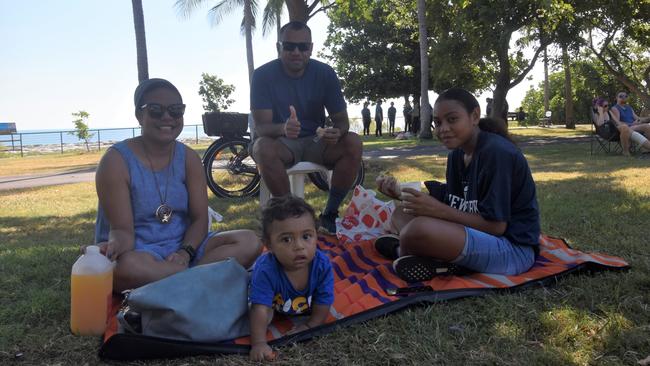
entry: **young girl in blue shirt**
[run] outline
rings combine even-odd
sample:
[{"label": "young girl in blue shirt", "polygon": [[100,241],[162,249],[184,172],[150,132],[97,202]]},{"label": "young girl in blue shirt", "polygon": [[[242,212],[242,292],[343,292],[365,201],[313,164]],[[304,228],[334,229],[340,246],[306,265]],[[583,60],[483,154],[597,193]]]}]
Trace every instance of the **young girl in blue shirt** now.
[{"label": "young girl in blue shirt", "polygon": [[379,191],[395,199],[401,199],[392,217],[392,222],[399,232],[399,236],[385,236],[376,239],[375,248],[383,255],[394,260],[393,267],[398,276],[409,282],[426,281],[441,273],[452,273],[459,268],[480,272],[513,275],[528,271],[534,263],[539,246],[540,222],[535,185],[525,157],[508,137],[506,126],[502,121],[487,118],[481,119],[478,101],[467,90],[453,87],[442,93],[435,102],[433,113],[436,135],[446,147],[452,150],[448,156],[445,186],[441,186],[442,194],[427,194],[407,187],[400,191],[398,182],[391,176],[380,176],[377,181]]}]

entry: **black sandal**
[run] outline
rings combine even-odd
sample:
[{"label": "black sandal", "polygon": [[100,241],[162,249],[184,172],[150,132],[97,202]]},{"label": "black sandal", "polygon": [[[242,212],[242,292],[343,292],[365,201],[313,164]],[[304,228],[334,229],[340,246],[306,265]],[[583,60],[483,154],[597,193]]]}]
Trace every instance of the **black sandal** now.
[{"label": "black sandal", "polygon": [[421,282],[428,281],[439,275],[460,275],[469,272],[464,268],[451,263],[444,262],[428,257],[421,257],[410,255],[398,258],[393,263],[393,268],[398,277],[407,282]]},{"label": "black sandal", "polygon": [[384,257],[388,259],[394,260],[399,257],[398,251],[399,245],[399,236],[392,234],[385,234],[387,235],[382,235],[376,238],[374,242],[374,247],[377,252]]}]

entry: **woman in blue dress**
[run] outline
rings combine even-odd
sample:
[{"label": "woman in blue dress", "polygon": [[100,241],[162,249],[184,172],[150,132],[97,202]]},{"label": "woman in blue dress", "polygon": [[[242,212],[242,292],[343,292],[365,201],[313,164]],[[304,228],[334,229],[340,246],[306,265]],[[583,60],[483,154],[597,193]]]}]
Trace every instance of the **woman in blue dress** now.
[{"label": "woman in blue dress", "polygon": [[119,142],[109,149],[100,161],[96,175],[96,188],[99,201],[99,207],[96,225],[95,240],[105,255],[117,263],[114,274],[114,288],[116,292],[138,287],[174,274],[194,265],[215,262],[232,256],[245,267],[250,266],[261,251],[261,242],[252,230],[238,230],[216,233],[208,232],[208,202],[205,177],[201,161],[196,152],[176,140],[183,128],[183,116],[185,109],[180,93],[174,85],[163,79],[150,79],[141,83],[136,89],[134,97],[135,115],[141,127],[141,136]]}]

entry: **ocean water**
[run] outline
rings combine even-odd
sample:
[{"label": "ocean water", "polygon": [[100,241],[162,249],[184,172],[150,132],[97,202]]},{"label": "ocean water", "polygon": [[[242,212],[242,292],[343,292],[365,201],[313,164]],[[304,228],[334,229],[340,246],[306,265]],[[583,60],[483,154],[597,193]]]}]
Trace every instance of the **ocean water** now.
[{"label": "ocean water", "polygon": [[[16,133],[12,135],[0,135],[0,144],[6,146],[11,147],[13,138],[15,148],[19,148],[21,139],[24,147],[42,146],[44,145],[77,144],[85,142],[77,138],[73,130],[52,130],[44,129],[42,130],[20,130]],[[89,144],[96,145],[100,142],[102,143],[115,142],[140,135],[140,127],[125,128],[93,129],[89,130],[93,135],[89,141]],[[204,133],[202,125],[185,125],[183,130],[179,136],[181,140],[198,138],[203,139],[209,137]]]}]

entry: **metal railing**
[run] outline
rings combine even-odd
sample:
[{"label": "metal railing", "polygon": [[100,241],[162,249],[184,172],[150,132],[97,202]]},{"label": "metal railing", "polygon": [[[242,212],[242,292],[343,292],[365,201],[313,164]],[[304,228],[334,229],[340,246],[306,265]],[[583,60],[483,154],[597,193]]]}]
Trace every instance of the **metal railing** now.
[{"label": "metal railing", "polygon": [[[88,129],[91,136],[87,142],[78,138],[75,130],[46,131],[40,132],[29,132],[13,133],[9,134],[5,140],[0,140],[0,151],[20,153],[21,157],[30,152],[37,153],[60,151],[61,154],[66,151],[91,149],[98,150],[130,137],[135,137],[141,134],[141,127],[130,127],[128,128],[120,128]],[[200,140],[209,138],[203,131],[202,124],[184,125],[184,129],[178,137],[185,142],[198,144]]]},{"label": "metal railing", "polygon": [[[21,157],[29,153],[44,153],[86,150],[100,150],[124,139],[140,135],[142,129],[139,127],[88,129],[91,136],[86,145],[86,141],[78,139],[75,130],[68,130],[13,133],[1,136],[7,138],[0,141],[0,152],[20,153]],[[200,140],[209,141],[210,137],[204,133],[202,124],[185,125],[179,137],[183,142],[198,144]],[[351,130],[361,134],[363,129],[361,118],[353,117],[350,120]],[[400,130],[404,128],[404,117],[398,114],[396,121],[396,127]],[[385,134],[388,129],[388,120],[384,117],[383,128]],[[374,118],[371,126],[371,134],[374,134]]]}]

